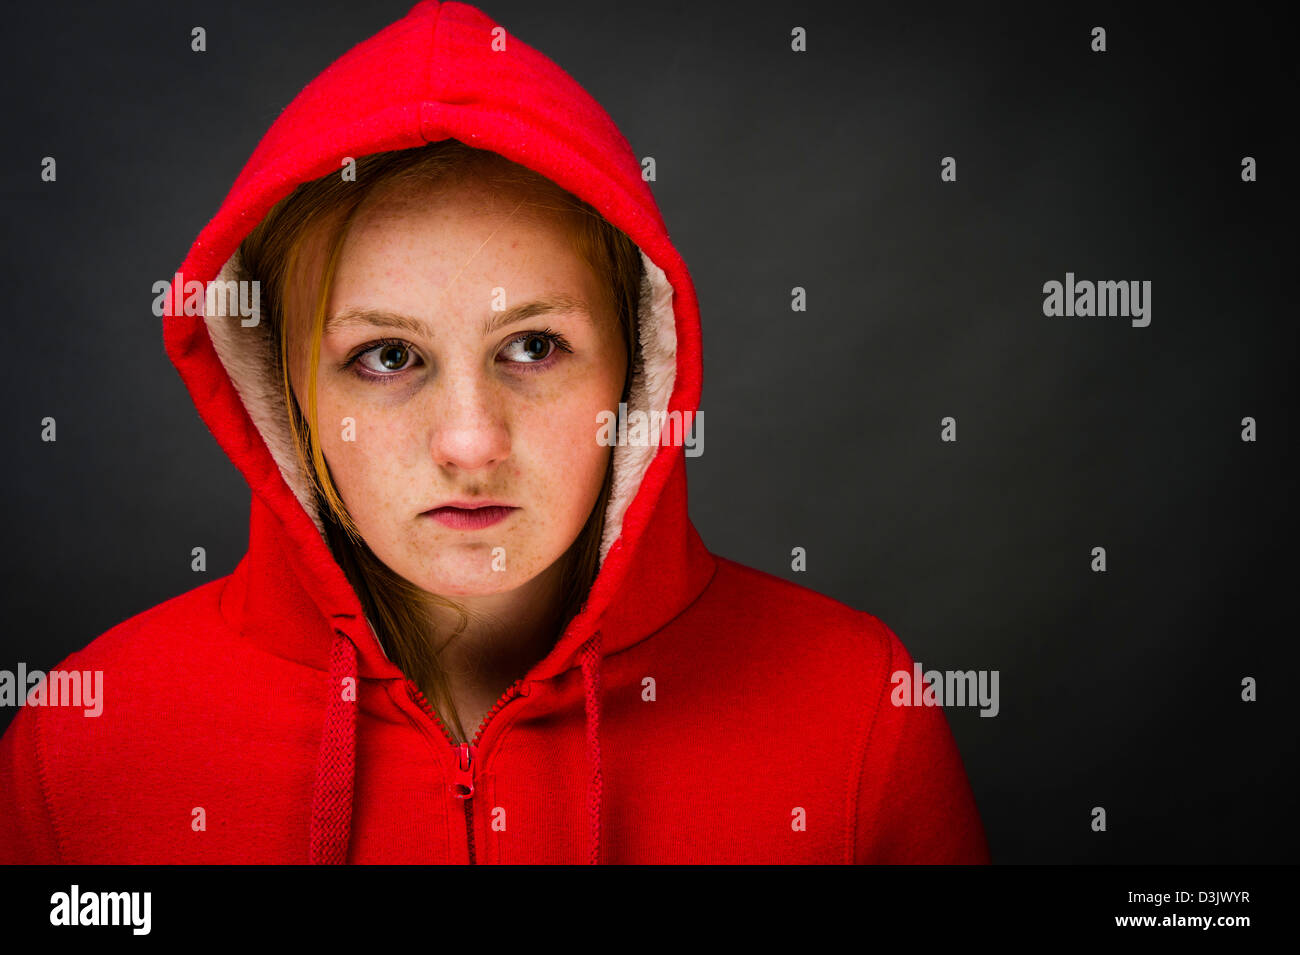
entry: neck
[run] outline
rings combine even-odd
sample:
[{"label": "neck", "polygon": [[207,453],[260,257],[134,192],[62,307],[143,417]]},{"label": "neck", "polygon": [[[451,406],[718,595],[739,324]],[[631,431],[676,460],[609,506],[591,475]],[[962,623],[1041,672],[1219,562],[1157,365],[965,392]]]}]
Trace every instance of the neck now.
[{"label": "neck", "polygon": [[433,622],[440,662],[449,676],[454,697],[468,701],[490,697],[493,701],[511,683],[520,678],[553,647],[559,635],[563,596],[561,587],[567,554],[531,580],[509,592],[477,596],[452,596],[441,598],[462,606],[469,614],[467,621],[455,610],[434,600],[428,601],[428,609]]}]

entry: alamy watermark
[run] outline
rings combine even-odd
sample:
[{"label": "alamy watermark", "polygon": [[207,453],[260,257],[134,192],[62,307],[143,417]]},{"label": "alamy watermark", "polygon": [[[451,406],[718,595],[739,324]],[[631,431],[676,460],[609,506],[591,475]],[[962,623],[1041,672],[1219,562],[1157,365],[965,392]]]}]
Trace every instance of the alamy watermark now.
[{"label": "alamy watermark", "polygon": [[24,663],[19,663],[16,671],[0,670],[0,706],[48,706],[81,707],[86,717],[99,717],[103,710],[103,670],[53,670],[48,673],[38,670],[28,671]]},{"label": "alamy watermark", "polygon": [[240,317],[242,327],[254,327],[260,322],[260,282],[256,280],[213,280],[206,283],[196,280],[185,281],[182,274],[177,272],[171,282],[159,279],[152,287],[154,293],[153,314],[158,317],[178,315]]},{"label": "alamy watermark", "polygon": [[896,706],[980,706],[980,717],[995,717],[1000,709],[998,694],[999,670],[940,671],[936,670],[922,671],[921,662],[915,662],[912,671],[899,670],[892,673],[891,680],[895,687],[891,694],[891,702]]},{"label": "alamy watermark", "polygon": [[598,427],[596,438],[600,446],[659,446],[664,435],[668,435],[668,445],[684,445],[686,457],[699,457],[703,451],[703,411],[628,411],[626,402],[620,402],[618,412],[603,410],[596,415]]},{"label": "alamy watermark", "polygon": [[1132,327],[1147,327],[1151,320],[1151,281],[1076,280],[1073,272],[1067,272],[1065,284],[1051,279],[1043,285],[1043,314],[1047,316],[1082,317],[1104,317],[1113,316],[1130,317]]},{"label": "alamy watermark", "polygon": [[83,892],[78,884],[71,884],[69,892],[56,892],[51,895],[50,924],[54,926],[129,926],[135,935],[148,935],[151,930],[151,891]]}]

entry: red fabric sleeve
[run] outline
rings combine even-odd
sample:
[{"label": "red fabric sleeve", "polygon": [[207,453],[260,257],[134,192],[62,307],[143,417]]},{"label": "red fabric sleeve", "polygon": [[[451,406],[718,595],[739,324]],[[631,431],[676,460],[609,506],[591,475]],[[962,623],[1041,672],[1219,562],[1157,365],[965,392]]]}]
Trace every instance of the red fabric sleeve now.
[{"label": "red fabric sleeve", "polygon": [[38,739],[40,708],[25,706],[18,709],[18,714],[0,740],[0,864],[58,864],[64,862],[60,853],[42,777]]},{"label": "red fabric sleeve", "polygon": [[991,861],[986,836],[962,761],[942,706],[896,706],[892,701],[894,671],[912,672],[913,659],[896,635],[883,622],[878,625],[889,646],[889,664],[869,734],[859,782],[854,862],[878,864],[986,864]]}]

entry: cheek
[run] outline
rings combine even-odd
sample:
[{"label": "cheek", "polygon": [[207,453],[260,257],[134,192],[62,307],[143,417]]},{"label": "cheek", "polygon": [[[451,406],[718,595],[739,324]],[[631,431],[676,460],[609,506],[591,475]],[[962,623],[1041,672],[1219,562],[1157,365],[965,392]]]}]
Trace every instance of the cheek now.
[{"label": "cheek", "polygon": [[621,382],[587,381],[565,390],[562,399],[528,407],[520,430],[516,431],[516,453],[524,450],[517,444],[522,437],[529,450],[519,457],[525,458],[545,485],[544,492],[556,510],[578,515],[585,521],[586,515],[600,489],[612,449],[599,443],[597,439],[600,428],[599,412],[616,410]]},{"label": "cheek", "polygon": [[412,467],[419,455],[418,439],[412,437],[420,433],[416,423],[406,421],[401,414],[368,406],[342,393],[329,394],[323,391],[320,397],[319,417],[320,439],[336,488],[345,501],[355,520],[364,524],[368,515],[380,514],[388,507],[415,499],[411,496],[417,492]]}]

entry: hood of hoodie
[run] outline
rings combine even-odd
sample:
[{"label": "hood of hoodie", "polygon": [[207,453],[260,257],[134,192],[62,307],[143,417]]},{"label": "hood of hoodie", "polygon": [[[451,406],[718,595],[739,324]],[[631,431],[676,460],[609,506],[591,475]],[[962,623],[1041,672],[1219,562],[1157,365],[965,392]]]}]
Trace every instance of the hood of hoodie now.
[{"label": "hood of hoodie", "polygon": [[[399,20],[345,53],[300,92],[265,133],[214,217],[199,234],[173,282],[164,319],[165,346],[207,427],[252,488],[249,552],[232,578],[231,599],[239,602],[243,633],[269,649],[327,672],[331,681],[349,678],[394,679],[403,676],[385,655],[350,584],[328,548],[307,480],[294,453],[284,396],[273,362],[268,323],[212,307],[219,299],[204,295],[202,308],[186,311],[183,297],[198,284],[247,280],[237,246],[273,206],[300,184],[341,170],[346,159],[453,138],[529,167],[590,204],[639,246],[644,267],[628,410],[696,418],[701,390],[701,342],[697,300],[688,270],[674,247],[634,152],[603,108],[561,68],[471,5],[424,0]],[[688,518],[684,446],[666,443],[658,446],[617,445],[597,577],[581,610],[524,680],[548,679],[580,666],[586,690],[592,824],[590,861],[599,861],[599,660],[648,636],[676,616],[703,591],[715,565]],[[313,822],[313,861],[346,859],[355,748],[356,709],[333,694],[324,716]]]}]

